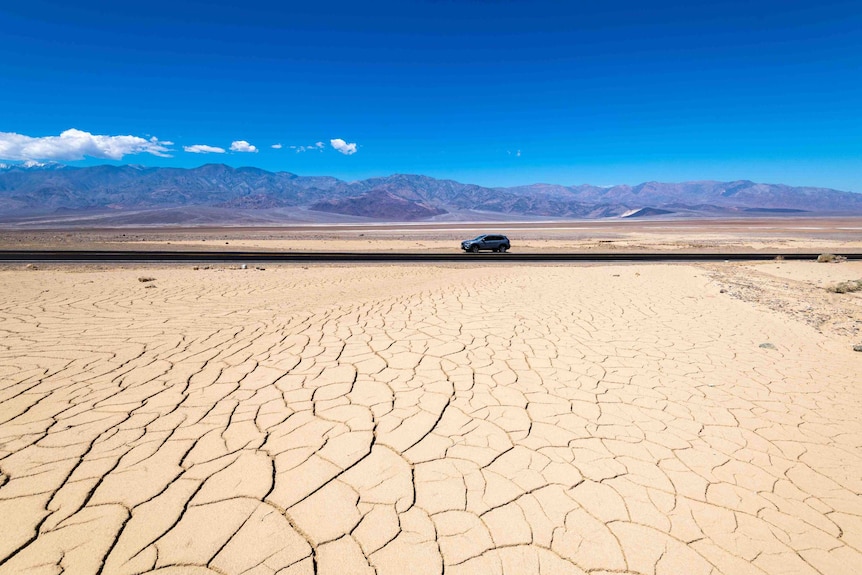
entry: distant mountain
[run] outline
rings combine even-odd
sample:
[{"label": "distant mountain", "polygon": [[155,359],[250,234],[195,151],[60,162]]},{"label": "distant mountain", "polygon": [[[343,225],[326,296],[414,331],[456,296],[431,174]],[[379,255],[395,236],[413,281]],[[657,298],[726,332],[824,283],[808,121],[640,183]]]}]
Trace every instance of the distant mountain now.
[{"label": "distant mountain", "polygon": [[10,170],[14,169],[23,170],[32,170],[36,169],[45,170],[61,169],[67,167],[62,164],[55,162],[46,162],[46,163],[30,160],[21,163],[15,164],[0,163],[0,170]]},{"label": "distant mountain", "polygon": [[619,217],[628,219],[641,218],[655,216],[669,215],[675,213],[669,210],[653,208],[639,208],[641,209],[634,210],[621,215]]},{"label": "distant mountain", "polygon": [[[794,187],[778,184],[761,184],[744,180],[731,182],[704,181],[677,183],[646,182],[633,187],[624,185],[603,188],[592,186],[575,186],[554,191],[564,198],[567,191],[580,201],[588,203],[608,202],[628,205],[632,207],[651,207],[663,209],[676,204],[688,207],[703,205],[734,209],[754,208],[765,209],[794,209],[819,212],[833,212],[851,209],[858,211],[862,201],[862,194],[810,187]],[[547,185],[534,185],[515,189],[525,193],[546,191]]]},{"label": "distant mountain", "polygon": [[411,221],[420,220],[447,213],[445,209],[428,205],[420,200],[408,199],[381,188],[376,188],[357,196],[317,202],[309,208],[314,211],[327,212],[365,217],[377,220],[400,221]]},{"label": "distant mountain", "polygon": [[578,219],[618,217],[681,217],[822,214],[862,214],[862,194],[819,188],[754,183],[750,181],[665,183],[649,182],[633,186],[568,186],[541,184],[504,188],[491,188],[417,175],[400,174],[352,182],[326,176],[310,177],[284,172],[270,172],[255,168],[234,168],[214,163],[192,169],[143,167],[130,165],[75,168],[58,164],[0,165],[0,222],[39,225],[128,225],[187,224],[274,223],[292,221],[390,221],[491,219],[558,218]]}]

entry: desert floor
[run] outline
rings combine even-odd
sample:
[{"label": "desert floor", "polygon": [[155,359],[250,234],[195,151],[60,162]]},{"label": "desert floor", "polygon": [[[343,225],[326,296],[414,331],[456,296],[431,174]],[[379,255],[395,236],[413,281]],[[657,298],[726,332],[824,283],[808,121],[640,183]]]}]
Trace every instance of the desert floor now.
[{"label": "desert floor", "polygon": [[37,230],[0,228],[0,249],[40,249],[183,250],[337,251],[460,252],[460,241],[485,233],[504,233],[510,238],[513,251],[520,253],[543,252],[630,252],[634,251],[739,252],[763,251],[776,252],[862,252],[862,217],[843,217],[749,218],[733,220],[594,220],[566,222],[425,223],[266,227],[177,228],[163,227],[140,228]]},{"label": "desert floor", "polygon": [[862,358],[862,293],[835,294],[824,289],[839,281],[862,279],[862,262],[819,264],[812,261],[694,265],[444,265],[210,267],[10,265],[0,268],[0,573],[136,574],[405,573],[829,574],[858,573],[862,560]]}]

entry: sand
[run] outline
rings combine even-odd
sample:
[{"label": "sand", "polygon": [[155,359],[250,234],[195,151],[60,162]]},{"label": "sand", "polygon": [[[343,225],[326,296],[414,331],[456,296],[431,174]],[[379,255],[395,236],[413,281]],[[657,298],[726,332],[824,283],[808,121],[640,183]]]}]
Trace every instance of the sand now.
[{"label": "sand", "polygon": [[820,253],[862,252],[862,217],[812,217],[790,218],[743,218],[735,220],[628,220],[612,219],[577,221],[535,222],[377,224],[316,226],[187,228],[156,227],[144,228],[33,230],[0,227],[0,249],[51,249],[168,250],[349,251],[372,252],[459,253],[460,241],[484,233],[504,233],[511,239],[512,251],[520,253],[579,252],[685,251],[690,252],[749,252],[754,251]]},{"label": "sand", "polygon": [[862,263],[770,262],[756,265],[302,266],[266,266],[266,270],[192,266],[2,268],[0,277],[0,573],[320,574],[543,573],[719,574],[857,573],[862,560],[862,355],[851,348],[862,341],[862,294],[829,294],[829,283],[862,277]]}]

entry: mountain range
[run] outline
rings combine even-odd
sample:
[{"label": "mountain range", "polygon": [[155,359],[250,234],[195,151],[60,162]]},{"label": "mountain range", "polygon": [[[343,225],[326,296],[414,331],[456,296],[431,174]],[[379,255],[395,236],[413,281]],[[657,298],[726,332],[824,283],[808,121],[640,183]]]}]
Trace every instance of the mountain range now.
[{"label": "mountain range", "polygon": [[349,182],[326,176],[301,176],[287,172],[271,172],[252,167],[236,168],[210,163],[194,169],[107,165],[82,167],[32,163],[0,166],[0,222],[27,225],[160,225],[273,224],[281,222],[441,221],[478,220],[625,218],[648,217],[720,217],[753,215],[862,214],[862,194],[822,188],[755,183],[746,180],[729,182],[701,181],[678,183],[647,182],[634,186],[568,186],[545,184],[493,188],[417,175],[394,175]]}]

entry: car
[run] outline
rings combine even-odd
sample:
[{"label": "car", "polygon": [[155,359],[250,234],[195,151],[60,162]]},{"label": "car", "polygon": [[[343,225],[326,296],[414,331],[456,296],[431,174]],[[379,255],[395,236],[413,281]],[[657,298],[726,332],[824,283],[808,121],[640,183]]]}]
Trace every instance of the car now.
[{"label": "car", "polygon": [[475,253],[481,250],[487,250],[504,253],[511,248],[510,240],[505,236],[498,234],[484,234],[472,239],[461,242],[461,249],[467,252]]}]

